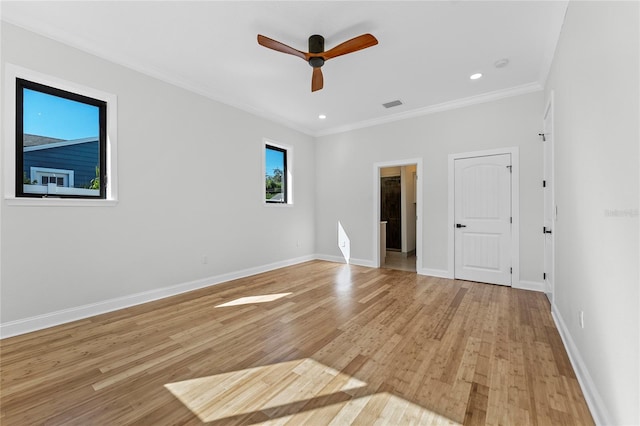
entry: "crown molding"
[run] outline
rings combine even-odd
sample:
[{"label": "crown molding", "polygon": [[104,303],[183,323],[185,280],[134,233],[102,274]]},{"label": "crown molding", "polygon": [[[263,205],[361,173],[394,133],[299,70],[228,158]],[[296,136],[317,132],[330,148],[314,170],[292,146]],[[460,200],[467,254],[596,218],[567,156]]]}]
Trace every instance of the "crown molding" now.
[{"label": "crown molding", "polygon": [[494,101],[505,98],[517,96],[544,90],[544,88],[539,82],[534,82],[510,88],[487,93],[442,103],[412,110],[374,119],[359,122],[316,132],[313,136],[320,137],[370,127],[436,113]]},{"label": "crown molding", "polygon": [[0,19],[5,22],[97,57],[175,86],[253,115],[273,122],[315,138],[374,126],[460,108],[539,91],[545,89],[541,83],[535,82],[514,87],[451,101],[377,118],[317,131],[312,130],[265,110],[260,110],[232,99],[217,94],[207,90],[185,78],[168,74],[151,66],[140,64],[136,60],[121,54],[97,49],[86,39],[75,38],[65,30],[59,29],[52,25],[33,26],[12,18],[2,12]]},{"label": "crown molding", "polygon": [[78,50],[82,51],[91,55],[129,69],[215,101],[284,126],[290,129],[295,130],[310,136],[314,136],[314,132],[309,129],[275,114],[255,108],[209,91],[187,79],[166,73],[149,65],[141,64],[136,60],[121,54],[94,48],[89,40],[76,38],[66,31],[57,28],[51,25],[33,26],[13,19],[3,13],[0,19],[4,22]]}]

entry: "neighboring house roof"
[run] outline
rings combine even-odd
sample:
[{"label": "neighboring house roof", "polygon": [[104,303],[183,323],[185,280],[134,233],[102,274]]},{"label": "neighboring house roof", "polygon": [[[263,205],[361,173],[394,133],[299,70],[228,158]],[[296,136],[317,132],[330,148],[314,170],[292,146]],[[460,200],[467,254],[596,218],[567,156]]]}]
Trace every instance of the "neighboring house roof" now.
[{"label": "neighboring house roof", "polygon": [[36,151],[41,150],[61,147],[93,142],[98,142],[98,137],[96,136],[72,140],[67,140],[45,137],[42,136],[25,134],[24,137],[24,152]]},{"label": "neighboring house roof", "polygon": [[48,144],[61,142],[65,141],[62,139],[52,138],[43,136],[28,134],[24,134],[23,141],[23,146],[26,147],[45,145]]}]

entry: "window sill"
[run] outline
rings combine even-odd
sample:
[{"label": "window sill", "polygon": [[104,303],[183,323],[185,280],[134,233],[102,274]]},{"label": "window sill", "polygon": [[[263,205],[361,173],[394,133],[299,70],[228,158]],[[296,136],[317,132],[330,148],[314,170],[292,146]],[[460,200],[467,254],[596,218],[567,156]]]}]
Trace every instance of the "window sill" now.
[{"label": "window sill", "polygon": [[97,200],[85,199],[53,198],[54,197],[41,198],[17,198],[14,197],[10,198],[4,198],[8,206],[33,206],[56,207],[109,207],[116,206],[118,202],[117,200],[102,199]]},{"label": "window sill", "polygon": [[293,207],[293,203],[270,203],[265,201],[264,203],[263,201],[263,205],[271,207],[272,206],[283,208],[289,207]]}]

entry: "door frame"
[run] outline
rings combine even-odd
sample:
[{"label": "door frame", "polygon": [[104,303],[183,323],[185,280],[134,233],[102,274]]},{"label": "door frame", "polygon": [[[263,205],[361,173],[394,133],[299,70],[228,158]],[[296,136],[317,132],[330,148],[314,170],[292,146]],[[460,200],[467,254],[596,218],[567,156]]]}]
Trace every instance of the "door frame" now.
[{"label": "door frame", "polygon": [[511,286],[515,288],[519,287],[520,283],[519,254],[519,229],[520,225],[519,202],[519,147],[507,147],[497,149],[451,154],[448,155],[448,218],[447,222],[448,230],[448,252],[447,261],[448,277],[454,280],[455,274],[455,234],[454,230],[455,212],[455,160],[459,159],[488,156],[507,154],[511,155],[512,172],[511,177],[511,210],[512,214],[511,251],[511,261],[512,273]]},{"label": "door frame", "polygon": [[[550,154],[550,165],[546,164],[547,159],[544,153],[545,146],[543,149],[543,179],[547,178],[544,174],[544,170],[550,170],[550,180],[549,184],[546,188],[550,193],[550,202],[552,207],[551,218],[551,222],[552,234],[549,235],[552,254],[550,261],[550,274],[551,280],[543,279],[544,291],[551,304],[553,305],[554,294],[555,290],[555,239],[557,224],[556,218],[555,187],[555,160],[554,156],[555,144],[554,135],[555,131],[554,112],[554,91],[552,90],[546,103],[543,115],[543,133],[549,137],[546,141],[542,141],[543,144],[549,144]],[[543,270],[547,254],[546,251],[546,241],[543,239]],[[551,130],[547,129],[545,125],[548,114],[550,116]],[[544,216],[547,212],[543,212],[543,223],[544,221]]]},{"label": "door frame", "polygon": [[381,162],[377,162],[373,164],[373,211],[372,226],[373,244],[372,251],[373,267],[380,268],[380,192],[381,188],[380,183],[380,169],[390,167],[398,167],[411,165],[415,165],[417,178],[416,188],[416,271],[419,275],[422,268],[422,242],[423,238],[422,233],[423,227],[422,223],[423,175],[423,163],[422,158],[414,158],[410,159]]}]

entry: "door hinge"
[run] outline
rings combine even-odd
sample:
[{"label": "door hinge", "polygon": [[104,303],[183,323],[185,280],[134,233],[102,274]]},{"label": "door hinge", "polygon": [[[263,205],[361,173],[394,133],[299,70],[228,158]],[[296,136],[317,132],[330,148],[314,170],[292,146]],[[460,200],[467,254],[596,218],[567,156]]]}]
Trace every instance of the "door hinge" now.
[{"label": "door hinge", "polygon": [[510,274],[512,274],[512,267],[510,267]]},{"label": "door hinge", "polygon": [[512,218],[511,216],[510,219],[510,223],[513,223]]},{"label": "door hinge", "polygon": [[541,186],[546,187],[546,180],[543,180],[543,185]]},{"label": "door hinge", "polygon": [[546,279],[546,273],[543,273],[543,280]]}]

